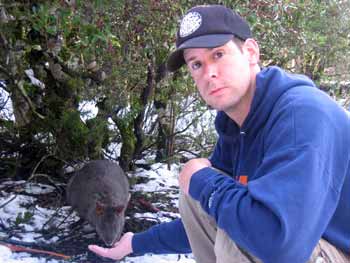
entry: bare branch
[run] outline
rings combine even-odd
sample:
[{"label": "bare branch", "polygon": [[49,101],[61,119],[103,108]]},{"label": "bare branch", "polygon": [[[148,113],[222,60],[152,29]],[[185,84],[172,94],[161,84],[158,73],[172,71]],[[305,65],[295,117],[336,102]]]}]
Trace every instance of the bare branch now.
[{"label": "bare branch", "polygon": [[44,155],[36,165],[34,168],[32,173],[28,180],[29,181],[30,181],[35,177],[36,171],[42,162],[46,159],[51,156],[53,156],[53,154],[46,154],[48,155]]},{"label": "bare branch", "polygon": [[4,203],[0,205],[0,209],[4,207],[11,202],[18,196],[16,195],[14,195],[11,199]]},{"label": "bare branch", "polygon": [[16,85],[16,86],[21,93],[23,97],[24,97],[31,109],[34,114],[41,119],[45,119],[45,117],[36,111],[35,107],[31,100],[27,94],[27,93],[23,87],[23,85],[21,81]]}]

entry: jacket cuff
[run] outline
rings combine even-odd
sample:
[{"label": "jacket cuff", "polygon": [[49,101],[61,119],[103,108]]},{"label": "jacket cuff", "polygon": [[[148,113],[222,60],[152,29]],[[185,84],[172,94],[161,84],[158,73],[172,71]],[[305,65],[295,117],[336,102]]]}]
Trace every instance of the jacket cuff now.
[{"label": "jacket cuff", "polygon": [[150,253],[153,249],[152,244],[155,242],[150,241],[151,236],[152,237],[148,232],[149,231],[143,231],[145,232],[136,233],[133,235],[132,240],[132,245],[133,255],[142,255],[148,253]]},{"label": "jacket cuff", "polygon": [[211,193],[215,189],[213,185],[211,185],[212,178],[216,176],[218,172],[210,167],[206,167],[199,170],[192,175],[190,182],[189,193],[192,198],[198,201],[200,201],[200,196],[203,191],[204,188],[206,192]]}]

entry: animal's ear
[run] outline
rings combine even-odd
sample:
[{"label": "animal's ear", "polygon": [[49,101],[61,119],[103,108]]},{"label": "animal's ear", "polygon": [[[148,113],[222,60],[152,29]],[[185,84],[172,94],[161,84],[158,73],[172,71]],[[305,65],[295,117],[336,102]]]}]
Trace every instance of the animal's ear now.
[{"label": "animal's ear", "polygon": [[125,207],[123,206],[116,206],[115,209],[115,211],[118,215],[122,213]]},{"label": "animal's ear", "polygon": [[95,211],[98,216],[100,216],[104,213],[104,209],[105,209],[103,204],[98,201],[96,203],[96,211]]}]

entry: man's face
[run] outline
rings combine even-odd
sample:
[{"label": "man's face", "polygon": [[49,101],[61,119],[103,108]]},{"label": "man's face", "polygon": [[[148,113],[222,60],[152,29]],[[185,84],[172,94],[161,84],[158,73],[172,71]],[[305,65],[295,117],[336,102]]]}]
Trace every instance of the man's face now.
[{"label": "man's face", "polygon": [[240,49],[233,41],[230,41],[222,46],[210,49],[206,48],[192,48],[184,50],[184,57],[189,70],[201,96],[208,105],[218,110],[224,111],[229,115],[239,113],[247,107],[249,108],[253,94],[252,89],[255,89],[255,76],[253,68],[257,65],[257,62],[254,53],[251,48],[246,46],[246,41]]}]

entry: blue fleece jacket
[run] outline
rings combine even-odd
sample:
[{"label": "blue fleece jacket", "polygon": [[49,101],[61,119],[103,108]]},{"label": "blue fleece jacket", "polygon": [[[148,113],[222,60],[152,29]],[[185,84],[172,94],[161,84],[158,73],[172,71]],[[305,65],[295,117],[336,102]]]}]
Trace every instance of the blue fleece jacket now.
[{"label": "blue fleece jacket", "polygon": [[[224,112],[218,112],[215,124],[219,138],[210,160],[215,167],[231,175],[230,177],[210,168],[201,169],[191,177],[189,193],[217,223],[239,246],[267,263],[306,262],[321,237],[350,254],[350,121],[347,113],[326,94],[315,87],[311,80],[301,75],[288,74],[277,67],[269,67],[261,71],[257,76],[255,93],[250,112],[240,129]],[[181,219],[158,225],[142,233],[135,234],[132,245],[135,253],[186,253],[191,251]]]}]

